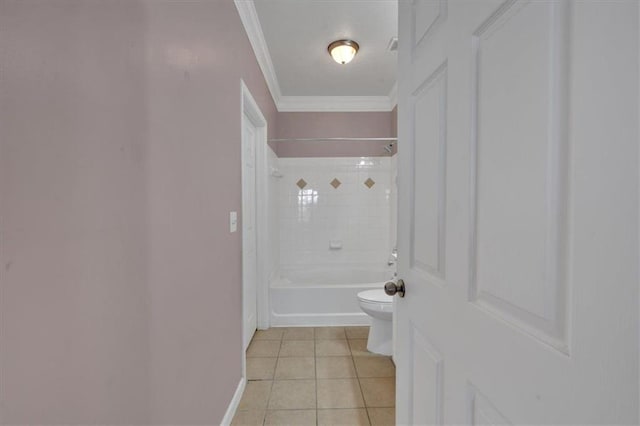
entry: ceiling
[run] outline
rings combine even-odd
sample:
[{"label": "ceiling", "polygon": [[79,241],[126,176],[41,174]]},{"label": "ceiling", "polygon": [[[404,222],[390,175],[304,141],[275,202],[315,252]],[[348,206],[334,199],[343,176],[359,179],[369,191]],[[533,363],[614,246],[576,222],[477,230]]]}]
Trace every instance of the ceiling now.
[{"label": "ceiling", "polygon": [[[389,41],[397,35],[397,0],[236,0],[236,5],[279,111],[390,111],[395,104],[397,52],[388,50]],[[345,66],[334,63],[327,50],[328,43],[341,38],[352,39],[359,43],[360,49],[353,61]]]}]

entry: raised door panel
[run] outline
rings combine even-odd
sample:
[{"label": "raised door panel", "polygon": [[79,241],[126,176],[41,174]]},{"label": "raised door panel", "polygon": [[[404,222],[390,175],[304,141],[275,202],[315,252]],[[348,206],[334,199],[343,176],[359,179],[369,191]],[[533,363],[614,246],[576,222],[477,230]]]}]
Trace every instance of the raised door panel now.
[{"label": "raised door panel", "polygon": [[565,2],[508,1],[480,26],[473,36],[474,125],[472,129],[472,188],[473,192],[471,274],[470,299],[497,314],[507,321],[566,353],[566,281],[562,267],[565,254],[566,228],[563,215],[566,196],[567,140],[565,124],[568,118],[566,84],[567,76],[566,55],[568,16]]},{"label": "raised door panel", "polygon": [[410,395],[411,406],[409,411],[410,415],[410,424],[421,425],[443,424],[443,415],[444,361],[439,351],[434,347],[417,327],[412,326],[409,334],[410,338],[410,350],[412,373],[410,387],[411,397]]},{"label": "raised door panel", "polygon": [[467,419],[469,425],[486,425],[488,426],[507,425],[511,424],[485,395],[475,386],[469,382],[467,384]]},{"label": "raised door panel", "polygon": [[413,193],[413,203],[411,227],[411,267],[421,273],[440,279],[444,278],[445,211],[446,195],[445,171],[446,154],[446,63],[440,66],[412,95],[414,152],[412,157],[414,162]]},{"label": "raised door panel", "polygon": [[428,39],[432,32],[434,32],[436,27],[446,18],[447,8],[447,4],[446,0],[413,0],[413,28],[414,46],[419,45]]}]

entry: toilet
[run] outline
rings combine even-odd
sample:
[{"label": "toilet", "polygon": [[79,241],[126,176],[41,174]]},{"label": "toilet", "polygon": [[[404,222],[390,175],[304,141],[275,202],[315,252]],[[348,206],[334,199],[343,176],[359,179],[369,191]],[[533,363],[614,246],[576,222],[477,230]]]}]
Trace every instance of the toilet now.
[{"label": "toilet", "polygon": [[357,294],[359,304],[361,309],[372,318],[368,339],[367,348],[370,352],[388,356],[392,356],[393,348],[392,344],[393,340],[392,322],[393,310],[393,297],[386,294],[383,288],[363,291]]}]

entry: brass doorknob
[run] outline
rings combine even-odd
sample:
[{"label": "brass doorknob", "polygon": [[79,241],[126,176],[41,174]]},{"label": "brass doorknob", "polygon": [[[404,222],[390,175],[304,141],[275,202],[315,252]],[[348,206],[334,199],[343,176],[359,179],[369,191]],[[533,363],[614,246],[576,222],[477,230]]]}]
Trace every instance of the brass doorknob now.
[{"label": "brass doorknob", "polygon": [[388,295],[392,296],[396,294],[400,297],[404,297],[405,295],[405,287],[404,283],[402,279],[398,279],[396,283],[391,281],[386,283],[384,287],[385,293]]}]

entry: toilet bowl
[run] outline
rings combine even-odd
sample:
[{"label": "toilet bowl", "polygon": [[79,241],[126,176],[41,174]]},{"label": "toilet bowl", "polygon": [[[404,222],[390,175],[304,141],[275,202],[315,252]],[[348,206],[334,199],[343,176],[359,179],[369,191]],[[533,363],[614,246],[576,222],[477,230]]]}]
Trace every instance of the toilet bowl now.
[{"label": "toilet bowl", "polygon": [[361,309],[372,318],[367,345],[367,349],[371,352],[387,356],[391,356],[393,351],[392,342],[393,336],[392,327],[393,305],[393,297],[386,294],[383,289],[376,289],[359,292],[357,295]]}]

